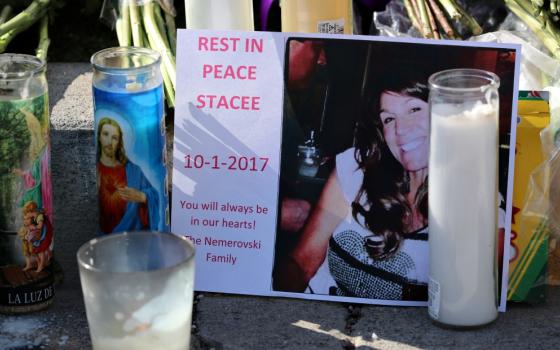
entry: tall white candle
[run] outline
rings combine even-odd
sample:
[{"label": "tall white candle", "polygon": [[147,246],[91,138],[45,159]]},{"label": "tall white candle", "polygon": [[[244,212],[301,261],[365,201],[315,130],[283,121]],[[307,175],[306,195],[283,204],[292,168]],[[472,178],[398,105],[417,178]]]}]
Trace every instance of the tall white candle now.
[{"label": "tall white candle", "polygon": [[432,318],[447,325],[464,326],[474,326],[492,322],[497,316],[497,301],[495,279],[495,267],[497,200],[498,110],[496,105],[478,103],[470,106],[447,104],[432,104],[429,176],[429,200],[430,302],[429,311]]},{"label": "tall white candle", "polygon": [[186,24],[188,29],[202,29],[225,30],[245,30],[250,31],[254,30],[253,13],[253,5],[252,0],[185,0]]}]

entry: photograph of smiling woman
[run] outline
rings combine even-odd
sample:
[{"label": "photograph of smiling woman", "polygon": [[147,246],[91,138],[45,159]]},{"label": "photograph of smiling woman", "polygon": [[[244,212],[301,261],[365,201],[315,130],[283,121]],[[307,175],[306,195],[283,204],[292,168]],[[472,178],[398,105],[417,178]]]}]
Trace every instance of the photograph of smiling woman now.
[{"label": "photograph of smiling woman", "polygon": [[399,249],[407,233],[415,232],[426,227],[428,214],[427,177],[429,125],[427,73],[416,64],[412,68],[407,64],[401,64],[392,69],[385,69],[377,74],[373,73],[367,78],[363,94],[363,110],[356,129],[355,146],[355,159],[364,174],[360,190],[352,205],[353,216],[359,221],[363,221],[366,227],[377,236],[376,244],[368,244],[368,252],[374,259],[383,259],[391,256]]},{"label": "photograph of smiling woman", "polygon": [[[382,72],[368,72],[362,93],[362,109],[356,127],[354,147],[337,155],[336,176],[341,191],[350,204],[352,221],[342,220],[329,240],[329,250],[327,254],[328,270],[337,285],[328,292],[335,295],[390,300],[427,300],[428,215],[427,198],[429,140],[428,75],[418,65],[398,64],[394,66],[385,66]],[[310,285],[315,284],[312,278]]]},{"label": "photograph of smiling woman", "polygon": [[[512,120],[515,52],[510,49],[379,41],[371,42],[357,40],[342,44],[334,39],[292,39],[301,41],[299,47],[321,48],[324,55],[313,73],[306,90],[292,88],[290,77],[310,63],[318,62],[317,55],[296,55],[296,45],[289,45],[285,75],[288,88],[283,116],[281,184],[290,190],[279,202],[278,220],[272,290],[308,294],[310,299],[359,301],[369,303],[419,305],[427,300],[429,260],[428,227],[429,90],[428,77],[435,72],[453,68],[474,68],[495,72],[500,78],[500,144],[500,188],[503,194],[508,183]],[[308,144],[319,149],[320,165],[315,176],[294,175],[289,160],[296,164],[303,158],[299,147],[283,147],[295,143],[296,127],[300,128],[305,136],[316,130]],[[283,227],[284,218],[297,218],[300,224],[290,231]],[[306,202],[306,207],[287,204]],[[506,239],[501,229],[501,243]],[[461,161],[461,155],[457,155],[456,161]]]},{"label": "photograph of smiling woman", "polygon": [[275,287],[280,290],[384,300],[427,301],[427,282],[428,278],[427,184],[429,120],[427,77],[414,63],[413,69],[404,64],[394,68],[384,65],[379,73],[368,69],[360,96],[361,108],[357,109],[356,127],[354,133],[354,142],[335,155],[335,164],[293,250],[283,259],[279,261],[276,272]]}]

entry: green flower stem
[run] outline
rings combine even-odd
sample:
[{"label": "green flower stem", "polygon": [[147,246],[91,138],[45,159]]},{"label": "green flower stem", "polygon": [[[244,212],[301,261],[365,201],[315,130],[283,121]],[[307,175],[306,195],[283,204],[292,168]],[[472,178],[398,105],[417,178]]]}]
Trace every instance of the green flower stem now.
[{"label": "green flower stem", "polygon": [[12,14],[13,10],[11,6],[9,5],[5,5],[2,9],[0,13],[0,25],[4,23],[9,20]]},{"label": "green flower stem", "polygon": [[438,4],[436,0],[428,0],[429,5],[433,12],[436,19],[443,30],[447,37],[451,39],[454,39],[458,38],[456,36],[453,28],[448,21]]},{"label": "green flower stem", "polygon": [[555,58],[560,59],[560,44],[559,46],[560,33],[552,23],[548,23],[545,30],[542,29],[541,22],[532,15],[529,9],[532,7],[529,0],[505,0],[507,7],[527,25],[531,31],[533,31]]},{"label": "green flower stem", "polygon": [[169,46],[168,38],[166,34],[166,28],[165,23],[163,17],[161,13],[161,9],[157,1],[153,8],[154,10],[154,18],[156,22],[158,30],[161,35],[167,46]]},{"label": "green flower stem", "polygon": [[49,18],[47,13],[41,19],[39,29],[39,44],[36,50],[36,56],[46,62],[48,49],[50,44],[49,33],[48,35],[48,30]]},{"label": "green flower stem", "polygon": [[167,33],[168,37],[169,45],[172,51],[173,55],[176,55],[176,27],[175,20],[174,16],[166,12],[165,13],[165,20],[167,28]]},{"label": "green flower stem", "polygon": [[176,67],[175,58],[166,42],[163,38],[161,33],[159,32],[154,13],[154,2],[149,2],[143,5],[143,14],[144,24],[150,45],[151,48],[159,51],[162,56],[162,64],[164,65],[169,77],[173,90],[176,86]]},{"label": "green flower stem", "polygon": [[145,45],[142,41],[142,34],[141,36],[142,28],[142,24],[140,18],[140,13],[137,5],[135,0],[129,0],[129,12],[131,29],[132,35],[132,39],[133,45],[138,47],[142,47]]},{"label": "green flower stem", "polygon": [[165,68],[165,66],[161,66],[162,68],[161,70],[162,76],[164,83],[164,91],[168,107],[173,108],[175,105],[175,92],[172,85],[170,76]]},{"label": "green flower stem", "polygon": [[457,10],[457,5],[454,0],[439,0],[440,4],[441,4],[445,11],[449,16],[449,17],[453,19],[458,20],[461,18],[461,13]]},{"label": "green flower stem", "polygon": [[427,11],[432,37],[435,39],[441,39],[441,38],[436,22],[434,15],[427,1],[428,0],[421,0],[424,4]]},{"label": "green flower stem", "polygon": [[144,47],[150,48],[150,44],[148,43],[150,43],[148,39],[148,37],[145,31],[142,31],[142,38],[144,45]]},{"label": "green flower stem", "polygon": [[536,10],[535,9],[532,5],[531,1],[524,1],[512,0],[515,1],[520,8],[528,14],[532,13]]},{"label": "green flower stem", "polygon": [[417,0],[418,9],[419,9],[422,34],[425,38],[433,38],[432,27],[431,29],[429,17],[427,10],[425,1],[423,0]]},{"label": "green flower stem", "polygon": [[462,14],[462,20],[464,24],[468,26],[473,35],[478,35],[482,34],[483,31],[481,27],[474,17],[469,14],[463,9],[459,6],[459,10]]},{"label": "green flower stem", "polygon": [[422,31],[421,27],[416,16],[411,0],[404,0],[404,5],[407,12],[408,16],[411,21],[412,25],[421,33]]},{"label": "green flower stem", "polygon": [[540,8],[544,6],[544,0],[531,0],[532,5],[536,8]]},{"label": "green flower stem", "polygon": [[119,17],[116,22],[116,29],[118,41],[120,46],[131,46],[131,28],[129,10],[129,6],[125,1],[121,1],[119,7]]},{"label": "green flower stem", "polygon": [[440,3],[449,16],[454,19],[460,21],[467,26],[473,35],[480,35],[483,31],[477,21],[458,4],[453,0],[440,0]]},{"label": "green flower stem", "polygon": [[[0,25],[0,37],[4,37],[4,35],[12,36],[28,28],[38,20],[45,14],[48,7],[50,3],[50,0],[34,0],[27,8],[6,22]],[[15,32],[14,34],[9,34]]]},{"label": "green flower stem", "polygon": [[411,6],[417,20],[419,26],[418,29],[421,34],[422,32],[421,27],[421,23],[420,12],[418,6],[417,0],[410,0]]},{"label": "green flower stem", "polygon": [[15,29],[12,29],[12,30],[0,36],[0,53],[3,53],[8,45],[11,41],[18,33]]}]

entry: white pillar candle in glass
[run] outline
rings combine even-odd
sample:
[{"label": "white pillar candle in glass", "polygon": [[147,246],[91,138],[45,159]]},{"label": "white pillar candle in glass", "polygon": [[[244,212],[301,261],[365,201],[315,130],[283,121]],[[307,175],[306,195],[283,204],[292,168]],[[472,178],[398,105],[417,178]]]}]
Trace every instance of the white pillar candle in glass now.
[{"label": "white pillar candle in glass", "polygon": [[497,225],[498,151],[498,93],[499,79],[494,73],[470,69],[455,69],[437,73],[430,77],[430,101],[431,115],[429,175],[429,247],[430,251],[429,314],[436,321],[447,326],[464,327],[480,326],[491,322],[497,318],[496,255]]},{"label": "white pillar candle in glass", "polygon": [[254,31],[253,4],[252,0],[185,0],[186,22],[187,29],[202,29],[225,30],[239,30]]}]

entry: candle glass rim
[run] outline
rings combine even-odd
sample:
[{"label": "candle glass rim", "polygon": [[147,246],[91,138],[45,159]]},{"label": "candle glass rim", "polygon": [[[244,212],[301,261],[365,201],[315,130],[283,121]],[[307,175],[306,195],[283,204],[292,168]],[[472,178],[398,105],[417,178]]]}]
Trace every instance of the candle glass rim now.
[{"label": "candle glass rim", "polygon": [[[90,59],[91,64],[95,70],[108,74],[119,75],[130,75],[131,72],[140,71],[138,72],[149,70],[159,65],[161,61],[161,56],[159,52],[155,50],[143,47],[127,46],[121,47],[112,47],[101,50],[93,54]],[[103,64],[101,60],[108,57],[122,57],[131,56],[133,55],[151,58],[151,61],[145,64],[141,64],[137,66],[126,67]]]},{"label": "candle glass rim", "polygon": [[18,80],[27,79],[36,76],[45,72],[46,66],[46,61],[36,56],[26,54],[14,53],[0,53],[0,66],[6,63],[18,63],[23,65],[27,64],[27,69],[22,69],[17,71],[11,72],[0,72],[0,80]]},{"label": "candle glass rim", "polygon": [[[76,254],[79,267],[87,271],[101,274],[127,276],[141,273],[143,274],[148,273],[166,273],[175,270],[180,270],[190,263],[195,258],[196,250],[193,244],[188,238],[168,232],[150,231],[124,231],[126,232],[114,233],[101,237],[94,238],[84,243],[78,250]],[[181,244],[188,250],[188,253],[175,264],[155,269],[149,270],[117,271],[110,269],[96,267],[85,261],[86,257],[85,254],[87,250],[95,244],[109,240],[135,239],[135,237],[140,235],[148,236],[151,235],[167,236]]]},{"label": "candle glass rim", "polygon": [[[486,70],[467,68],[458,68],[454,69],[450,69],[444,70],[434,73],[429,77],[428,82],[431,89],[435,89],[446,92],[453,93],[474,93],[478,92],[482,93],[486,92],[489,88],[493,88],[498,89],[500,85],[500,78],[494,73]],[[471,77],[480,79],[481,84],[477,86],[467,87],[461,87],[442,84],[442,80],[451,77],[459,78],[460,77]],[[482,82],[486,81],[486,83]]]}]

